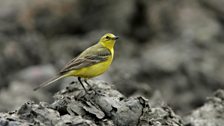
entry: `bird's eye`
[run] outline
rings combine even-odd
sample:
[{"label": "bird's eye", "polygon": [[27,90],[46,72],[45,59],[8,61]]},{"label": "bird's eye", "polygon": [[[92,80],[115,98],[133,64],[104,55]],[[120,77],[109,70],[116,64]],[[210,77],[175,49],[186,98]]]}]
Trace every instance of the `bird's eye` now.
[{"label": "bird's eye", "polygon": [[110,37],[108,36],[106,36],[106,39],[110,39]]}]

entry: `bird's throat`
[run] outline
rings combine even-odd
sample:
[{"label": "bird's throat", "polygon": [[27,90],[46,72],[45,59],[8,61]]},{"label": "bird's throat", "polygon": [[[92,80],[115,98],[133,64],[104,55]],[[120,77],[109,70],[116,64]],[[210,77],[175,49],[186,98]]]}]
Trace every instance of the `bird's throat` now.
[{"label": "bird's throat", "polygon": [[101,45],[109,49],[110,50],[112,50],[114,48],[115,42],[100,42]]}]

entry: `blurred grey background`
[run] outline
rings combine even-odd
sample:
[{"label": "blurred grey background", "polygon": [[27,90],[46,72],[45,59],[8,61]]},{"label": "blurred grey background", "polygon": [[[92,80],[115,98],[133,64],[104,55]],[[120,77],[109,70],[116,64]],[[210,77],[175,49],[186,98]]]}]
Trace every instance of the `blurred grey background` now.
[{"label": "blurred grey background", "polygon": [[28,100],[52,102],[52,95],[69,83],[77,79],[73,77],[65,79],[37,92],[33,92],[33,88],[53,76],[71,59],[77,55],[86,48],[96,43],[103,34],[110,32],[120,36],[115,48],[115,59],[109,71],[96,79],[101,79],[114,84],[117,89],[127,96],[142,95],[150,99],[152,104],[167,103],[177,113],[182,115],[187,113],[203,104],[207,96],[216,90],[224,87],[224,0],[113,0],[98,0],[98,1],[86,0],[0,0],[0,107],[0,111],[8,111],[13,110]]}]

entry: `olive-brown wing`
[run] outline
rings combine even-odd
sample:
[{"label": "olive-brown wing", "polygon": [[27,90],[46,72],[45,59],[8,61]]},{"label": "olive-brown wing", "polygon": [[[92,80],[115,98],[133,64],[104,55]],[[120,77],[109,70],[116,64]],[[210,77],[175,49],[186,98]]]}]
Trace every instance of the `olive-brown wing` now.
[{"label": "olive-brown wing", "polygon": [[111,54],[110,50],[106,48],[99,48],[93,51],[94,50],[92,50],[88,52],[86,52],[82,54],[76,58],[70,61],[60,72],[60,74],[63,74],[68,72],[72,70],[76,70],[86,67],[94,65],[98,63],[106,61]]}]

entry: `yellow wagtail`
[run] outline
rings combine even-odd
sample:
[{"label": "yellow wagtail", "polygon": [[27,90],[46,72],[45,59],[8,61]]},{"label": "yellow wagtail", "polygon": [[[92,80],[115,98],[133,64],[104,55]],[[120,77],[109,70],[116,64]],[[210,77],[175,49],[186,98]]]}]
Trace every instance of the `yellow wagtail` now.
[{"label": "yellow wagtail", "polygon": [[87,83],[87,79],[95,77],[102,74],[108,69],[112,62],[114,54],[114,47],[115,43],[118,38],[118,36],[116,36],[110,33],[108,33],[103,36],[103,38],[102,36],[98,43],[90,47],[85,50],[79,55],[75,58],[73,59],[69,62],[65,66],[57,75],[48,81],[47,81],[43,83],[39,86],[34,89],[34,91],[39,89],[40,88],[47,86],[65,77],[73,76],[78,77],[78,80],[84,89],[86,93],[88,93],[83,84],[81,78],[84,78],[84,82],[90,86],[88,82]]}]

